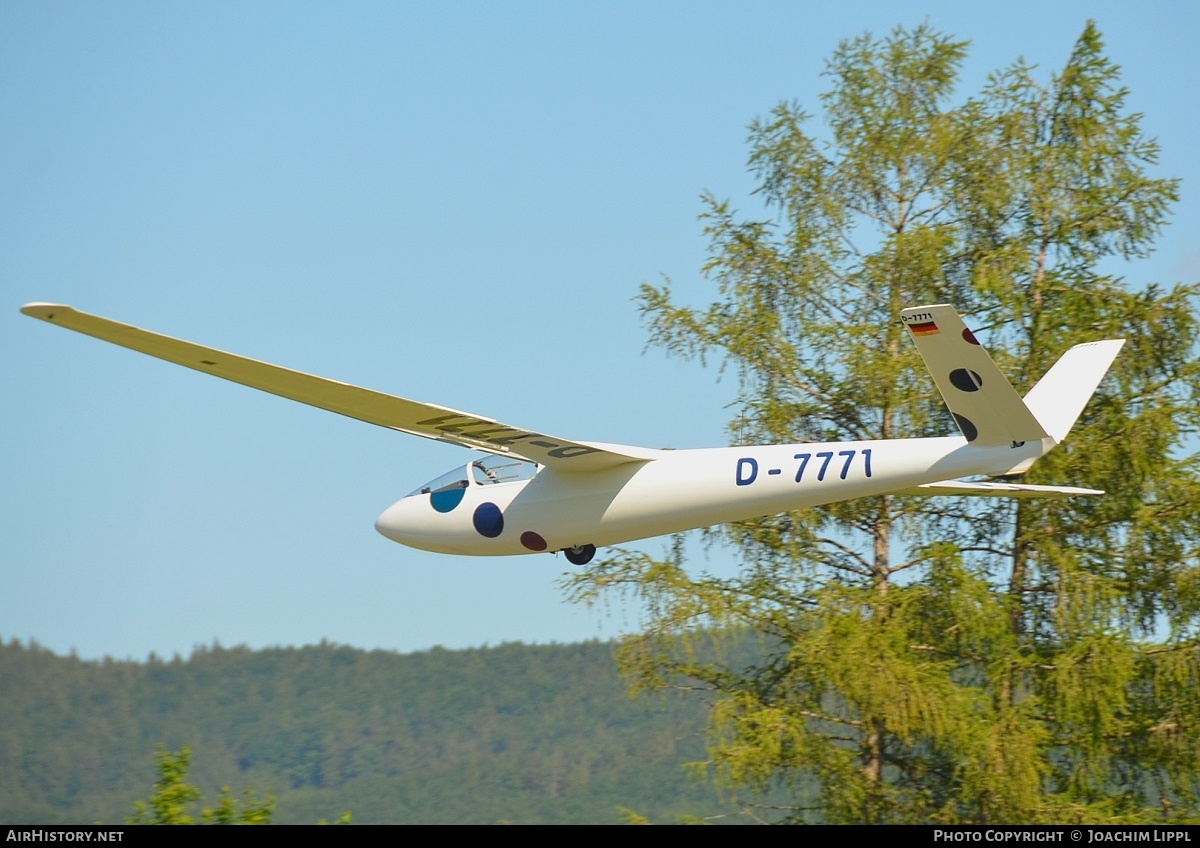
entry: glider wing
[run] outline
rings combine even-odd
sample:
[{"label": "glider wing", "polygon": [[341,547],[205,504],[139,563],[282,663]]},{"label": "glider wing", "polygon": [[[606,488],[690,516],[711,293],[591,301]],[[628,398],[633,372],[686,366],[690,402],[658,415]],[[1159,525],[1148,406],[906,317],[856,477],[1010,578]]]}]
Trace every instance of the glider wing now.
[{"label": "glider wing", "polygon": [[659,452],[642,448],[573,441],[503,424],[494,420],[437,405],[410,400],[235,355],[152,332],[79,311],[64,305],[31,302],[20,309],[23,314],[161,359],[286,398],[391,429],[491,453],[510,456],[566,470],[590,471],[654,458]]}]

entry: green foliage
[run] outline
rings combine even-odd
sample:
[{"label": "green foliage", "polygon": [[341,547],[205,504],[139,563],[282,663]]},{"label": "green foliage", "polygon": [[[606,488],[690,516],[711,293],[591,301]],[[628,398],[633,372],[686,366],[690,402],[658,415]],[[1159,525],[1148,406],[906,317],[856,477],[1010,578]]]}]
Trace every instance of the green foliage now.
[{"label": "green foliage", "polygon": [[326,819],[322,819],[318,821],[318,825],[347,825],[351,824],[352,816],[350,812],[346,811],[335,820],[331,822]]},{"label": "green foliage", "polygon": [[[571,582],[575,598],[589,603],[612,591],[634,594],[647,606],[646,627],[625,642],[620,661],[636,691],[676,687],[713,695],[706,773],[764,819],[828,822],[1200,821],[1200,568],[1200,480],[1188,449],[1200,423],[1195,287],[1125,286],[1097,263],[1145,256],[1177,195],[1177,182],[1151,176],[1158,145],[1143,135],[1094,25],[1088,23],[1063,70],[1044,78],[1023,62],[993,74],[981,93],[955,104],[951,96],[967,46],[925,26],[842,42],[828,63],[822,134],[798,105],[786,102],[750,125],[750,168],[759,180],[762,216],[742,217],[726,202],[707,194],[702,219],[711,245],[704,271],[717,299],[702,309],[681,302],[671,282],[642,288],[640,303],[654,343],[679,356],[717,361],[737,372],[741,393],[730,431],[735,444],[916,437],[955,431],[896,316],[902,306],[949,302],[972,321],[1022,393],[1073,343],[1123,336],[1130,342],[1066,443],[1028,471],[1029,482],[1070,483],[1108,490],[1105,498],[1051,501],[879,497],[772,516],[708,531],[743,556],[738,576],[720,579],[687,570],[679,544],[665,560],[628,552],[593,566]],[[733,643],[755,645],[755,659],[741,659]]]},{"label": "green foliage", "polygon": [[[201,816],[201,823],[222,825],[237,824],[257,825],[270,823],[274,812],[275,801],[272,797],[259,801],[251,789],[247,788],[240,797],[234,796],[229,787],[225,786],[221,791],[217,807],[205,807]],[[343,815],[348,822],[350,816],[348,812]]]},{"label": "green foliage", "polygon": [[134,815],[125,821],[129,824],[196,824],[196,819],[189,814],[188,808],[203,796],[199,789],[184,782],[192,754],[186,746],[174,755],[159,744],[156,756],[159,777],[149,802],[136,802]]},{"label": "green foliage", "polygon": [[[198,647],[189,658],[150,661],[81,661],[13,640],[0,648],[0,821],[41,824],[122,820],[158,777],[150,752],[160,740],[174,753],[188,742],[191,755],[180,783],[203,787],[214,816],[233,810],[234,795],[215,793],[224,784],[274,788],[273,823],[306,824],[352,809],[355,823],[618,823],[618,806],[633,807],[655,821],[674,821],[689,812],[710,816],[737,811],[683,771],[682,764],[704,756],[703,704],[654,697],[631,703],[614,666],[612,644],[508,645],[461,651],[437,649],[411,654],[359,650],[327,643],[299,648]],[[192,801],[185,814],[200,820],[203,803]]]},{"label": "green foliage", "polygon": [[[126,824],[183,825],[196,824],[197,820],[189,810],[203,798],[201,790],[185,782],[192,755],[190,748],[185,746],[173,754],[160,744],[156,752],[158,775],[153,794],[148,802],[135,802],[135,814],[126,820]],[[270,824],[275,804],[273,797],[259,800],[251,789],[247,788],[240,798],[234,796],[226,785],[222,790],[216,807],[204,807],[198,823],[214,825],[249,824]]]},{"label": "green foliage", "polygon": [[618,807],[618,811],[622,818],[624,824],[631,825],[647,825],[651,824],[649,819],[633,810],[623,807]]}]

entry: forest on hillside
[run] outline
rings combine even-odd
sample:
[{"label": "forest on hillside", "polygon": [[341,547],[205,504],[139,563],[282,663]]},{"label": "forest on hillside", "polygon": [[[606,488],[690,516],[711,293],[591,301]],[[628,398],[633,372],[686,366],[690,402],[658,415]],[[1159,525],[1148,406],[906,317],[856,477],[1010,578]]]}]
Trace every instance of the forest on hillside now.
[{"label": "forest on hillside", "polygon": [[455,651],[438,648],[408,655],[327,644],[294,648],[199,647],[188,658],[86,661],[14,639],[0,647],[0,821],[11,823],[122,823],[155,784],[155,746],[194,752],[188,780],[214,799],[223,787],[275,797],[277,823],[313,823],[351,812],[353,823],[618,823],[631,811],[663,823],[696,816],[726,822],[734,810],[684,764],[705,760],[704,704],[697,699],[629,698],[613,662],[613,644],[598,642],[564,645],[512,645]]}]

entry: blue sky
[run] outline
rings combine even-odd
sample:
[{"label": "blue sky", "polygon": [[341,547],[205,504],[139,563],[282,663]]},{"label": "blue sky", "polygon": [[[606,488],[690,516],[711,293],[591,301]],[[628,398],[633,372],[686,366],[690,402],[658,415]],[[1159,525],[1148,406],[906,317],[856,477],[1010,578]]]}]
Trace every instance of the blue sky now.
[{"label": "blue sky", "polygon": [[[1198,52],[1193,44],[1200,13],[1184,2],[843,3],[765,2],[158,3],[5,1],[0,6],[0,372],[7,425],[0,446],[0,634],[91,657],[187,654],[198,643],[282,645],[320,641],[399,650],[609,637],[636,623],[635,609],[590,610],[566,604],[556,580],[571,567],[560,557],[456,558],[408,550],[374,533],[373,518],[391,502],[473,454],[336,416],[206,377],[25,318],[16,309],[27,300],[53,301],[256,358],[572,438],[683,448],[721,444],[733,382],[650,349],[633,300],[638,284],[670,274],[683,298],[705,303],[698,195],[706,189],[751,210],[745,124],[786,98],[817,111],[824,60],[842,38],[924,22],[973,43],[959,91],[972,94],[988,73],[1022,56],[1048,70],[1061,66],[1088,18],[1096,19],[1148,132],[1163,143],[1161,174],[1184,178],[1183,199],[1153,258],[1118,269],[1133,283],[1200,279]],[[731,558],[714,551],[695,568],[729,569]]]}]

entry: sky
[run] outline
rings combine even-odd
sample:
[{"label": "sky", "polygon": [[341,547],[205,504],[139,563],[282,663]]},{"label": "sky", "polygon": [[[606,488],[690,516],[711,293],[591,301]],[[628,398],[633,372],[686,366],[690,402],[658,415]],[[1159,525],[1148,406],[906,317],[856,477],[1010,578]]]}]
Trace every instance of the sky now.
[{"label": "sky", "polygon": [[[924,23],[972,43],[958,91],[974,94],[990,72],[1023,57],[1048,72],[1061,67],[1089,17],[1096,20],[1146,131],[1163,145],[1159,175],[1183,178],[1183,196],[1154,256],[1116,269],[1133,284],[1200,280],[1200,165],[1197,160],[1200,7],[1182,2],[625,2],[85,2],[6,0],[0,6],[0,401],[6,423],[0,446],[0,635],[91,658],[188,655],[196,645],[302,645],[321,641],[398,651],[608,638],[637,626],[637,607],[614,602],[596,610],[567,603],[559,579],[573,568],[560,556],[465,558],[413,551],[378,536],[372,522],[394,500],[476,454],[338,416],[189,371],[20,316],[25,301],[57,302],[202,344],[572,439],[679,448],[723,445],[734,380],[648,346],[635,300],[639,285],[670,277],[684,302],[708,303],[698,197],[705,190],[752,211],[754,182],[746,169],[746,124],[786,99],[818,112],[824,62],[841,39]],[[699,550],[690,567],[720,573],[737,567],[730,553]],[[666,543],[651,539],[638,547],[658,554]]]}]

